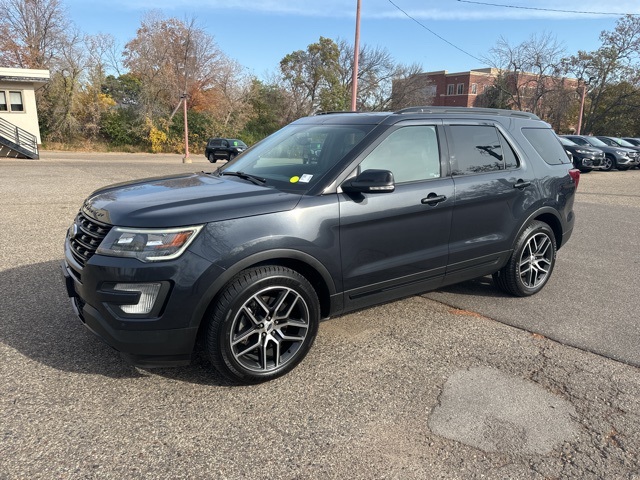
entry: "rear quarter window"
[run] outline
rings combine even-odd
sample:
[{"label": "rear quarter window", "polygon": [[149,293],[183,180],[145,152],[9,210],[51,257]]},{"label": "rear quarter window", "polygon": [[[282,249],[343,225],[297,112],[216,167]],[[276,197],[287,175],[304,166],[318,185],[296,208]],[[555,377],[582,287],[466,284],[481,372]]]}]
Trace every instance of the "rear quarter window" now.
[{"label": "rear quarter window", "polygon": [[552,129],[546,128],[523,128],[522,132],[524,136],[540,156],[547,164],[554,165],[567,164],[571,162],[564,149]]}]

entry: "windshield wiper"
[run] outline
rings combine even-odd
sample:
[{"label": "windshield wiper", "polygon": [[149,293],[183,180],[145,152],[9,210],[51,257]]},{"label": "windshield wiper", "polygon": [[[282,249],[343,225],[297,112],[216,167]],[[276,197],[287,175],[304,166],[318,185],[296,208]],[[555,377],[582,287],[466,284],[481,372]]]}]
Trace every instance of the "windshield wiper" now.
[{"label": "windshield wiper", "polygon": [[226,175],[235,176],[243,179],[248,180],[257,185],[263,185],[268,181],[264,178],[260,177],[250,174],[244,172],[236,171],[224,171],[219,174],[223,176]]}]

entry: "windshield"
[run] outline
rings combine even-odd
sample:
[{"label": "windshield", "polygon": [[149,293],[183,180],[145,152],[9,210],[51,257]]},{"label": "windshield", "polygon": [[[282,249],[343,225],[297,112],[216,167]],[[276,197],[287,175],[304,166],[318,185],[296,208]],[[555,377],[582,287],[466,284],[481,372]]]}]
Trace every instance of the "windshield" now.
[{"label": "windshield", "polygon": [[593,146],[600,147],[606,146],[608,145],[599,139],[598,138],[589,136],[590,137],[586,137],[587,141]]},{"label": "windshield", "polygon": [[231,146],[238,147],[247,148],[247,146],[243,141],[236,139],[229,139],[229,141],[228,141]]},{"label": "windshield", "polygon": [[265,186],[297,193],[305,193],[315,184],[371,131],[374,125],[289,125],[258,143],[221,169],[221,175],[237,172],[266,179]]},{"label": "windshield", "polygon": [[560,141],[563,145],[570,146],[576,146],[578,145],[574,142],[566,138],[562,137],[558,137]]},{"label": "windshield", "polygon": [[613,137],[612,137],[615,142],[624,147],[630,148],[634,148],[634,146],[632,143],[625,140],[621,138]]}]

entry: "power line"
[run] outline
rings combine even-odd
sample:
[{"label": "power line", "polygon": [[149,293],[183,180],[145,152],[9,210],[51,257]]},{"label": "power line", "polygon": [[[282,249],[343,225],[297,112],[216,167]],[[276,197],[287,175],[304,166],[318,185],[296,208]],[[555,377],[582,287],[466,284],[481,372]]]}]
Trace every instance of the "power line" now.
[{"label": "power line", "polygon": [[490,3],[470,0],[457,0],[458,2],[465,3],[497,7],[519,9],[541,11],[563,13],[583,14],[592,15],[605,15],[624,16],[628,15],[635,16],[640,16],[640,14],[627,13],[607,12],[585,11],[555,9],[534,7],[518,6],[514,5]]},{"label": "power line", "polygon": [[433,35],[461,52],[478,61],[485,65],[485,62],[477,57],[459,47],[454,44],[427,27],[419,21],[410,15],[391,0],[388,0],[391,4],[406,16],[413,21],[429,32]]}]

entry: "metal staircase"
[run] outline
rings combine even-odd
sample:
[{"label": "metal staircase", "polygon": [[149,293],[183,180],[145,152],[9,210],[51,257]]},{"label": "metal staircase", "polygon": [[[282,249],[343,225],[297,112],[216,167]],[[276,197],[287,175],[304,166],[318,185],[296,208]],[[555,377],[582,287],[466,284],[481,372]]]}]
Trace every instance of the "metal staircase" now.
[{"label": "metal staircase", "polygon": [[0,117],[0,158],[6,157],[11,158],[20,158],[39,159],[38,146],[36,136],[16,126],[4,119]]}]

